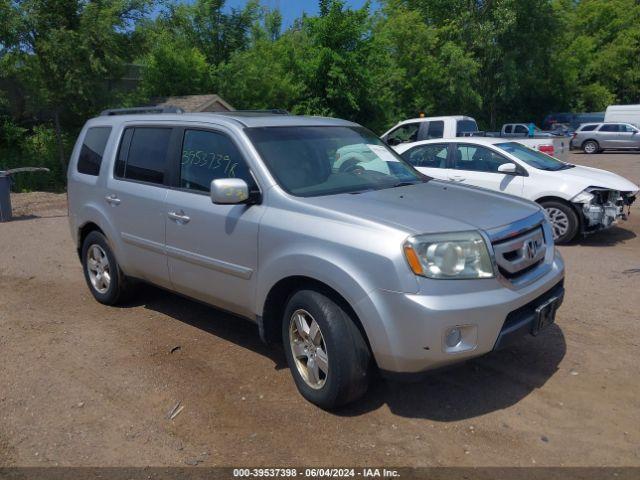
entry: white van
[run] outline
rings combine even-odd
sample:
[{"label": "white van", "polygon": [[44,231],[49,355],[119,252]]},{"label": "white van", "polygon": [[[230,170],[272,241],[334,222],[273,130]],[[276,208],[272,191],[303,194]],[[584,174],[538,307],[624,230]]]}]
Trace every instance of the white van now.
[{"label": "white van", "polygon": [[605,115],[605,122],[621,122],[630,123],[640,128],[640,103],[635,105],[612,105],[607,107]]}]

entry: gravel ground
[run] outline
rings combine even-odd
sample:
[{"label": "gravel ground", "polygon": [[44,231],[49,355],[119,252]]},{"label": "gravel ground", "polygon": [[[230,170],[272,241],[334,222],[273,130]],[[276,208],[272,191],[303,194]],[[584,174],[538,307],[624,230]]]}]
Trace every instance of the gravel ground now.
[{"label": "gravel ground", "polygon": [[[141,286],[135,300],[119,309],[95,303],[85,285],[67,227],[65,196],[39,193],[13,196],[16,221],[0,225],[0,466],[184,466],[188,465],[259,466],[312,465],[473,466],[588,465],[640,466],[640,392],[638,352],[640,345],[638,282],[640,278],[640,207],[634,205],[630,221],[561,249],[567,264],[566,298],[556,323],[537,338],[527,338],[515,346],[435,375],[422,383],[406,385],[377,380],[364,400],[339,412],[327,413],[304,401],[296,392],[281,351],[261,345],[254,324],[149,286]],[[591,157],[573,153],[571,161],[611,169],[640,184],[640,154],[604,154]],[[168,412],[179,402],[183,409],[173,420],[167,420]]]}]

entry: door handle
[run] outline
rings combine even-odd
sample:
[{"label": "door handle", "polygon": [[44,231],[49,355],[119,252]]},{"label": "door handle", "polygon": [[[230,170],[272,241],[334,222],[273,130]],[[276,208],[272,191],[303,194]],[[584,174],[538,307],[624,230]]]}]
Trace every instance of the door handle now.
[{"label": "door handle", "polygon": [[122,202],[121,201],[117,196],[116,194],[110,194],[105,197],[105,199],[109,204],[114,205],[118,205]]},{"label": "door handle", "polygon": [[184,224],[189,222],[190,221],[190,217],[184,214],[184,213],[181,209],[180,212],[176,212],[172,211],[168,212],[168,216],[172,219],[179,223],[183,223]]},{"label": "door handle", "polygon": [[449,180],[457,182],[462,182],[466,180],[466,178],[461,176],[451,176],[450,175]]}]

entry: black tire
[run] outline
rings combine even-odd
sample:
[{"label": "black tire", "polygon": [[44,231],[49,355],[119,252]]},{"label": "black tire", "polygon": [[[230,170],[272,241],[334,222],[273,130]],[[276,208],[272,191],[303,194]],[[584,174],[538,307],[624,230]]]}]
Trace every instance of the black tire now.
[{"label": "black tire", "polygon": [[[84,275],[89,289],[96,300],[101,303],[107,305],[114,305],[124,300],[127,289],[127,280],[118,264],[109,244],[103,234],[97,231],[93,231],[88,234],[83,243],[81,253],[81,257]],[[110,281],[108,287],[102,292],[92,283],[88,257],[89,251],[94,245],[99,247],[105,253],[108,260],[108,264]]]},{"label": "black tire", "polygon": [[[554,230],[554,236],[558,235],[555,239],[555,244],[565,244],[570,242],[575,238],[579,231],[580,223],[578,215],[572,207],[564,202],[552,200],[548,200],[541,203],[552,225],[552,230]],[[557,230],[560,226],[555,227],[552,216],[553,217],[554,210],[562,212],[566,218],[567,222],[566,230],[563,234],[559,234]]]},{"label": "black tire", "polygon": [[[305,399],[324,409],[332,409],[353,401],[362,396],[367,390],[370,378],[370,368],[371,356],[367,345],[361,333],[348,313],[326,294],[315,290],[299,290],[290,297],[287,303],[282,323],[282,336],[286,358],[298,390]],[[307,312],[318,324],[328,360],[328,371],[324,378],[324,384],[318,388],[311,387],[300,372],[296,363],[290,338],[290,330],[293,314],[302,310]]]},{"label": "black tire", "polygon": [[594,140],[586,140],[582,145],[582,150],[587,154],[595,154],[600,152],[600,148],[598,142]]}]

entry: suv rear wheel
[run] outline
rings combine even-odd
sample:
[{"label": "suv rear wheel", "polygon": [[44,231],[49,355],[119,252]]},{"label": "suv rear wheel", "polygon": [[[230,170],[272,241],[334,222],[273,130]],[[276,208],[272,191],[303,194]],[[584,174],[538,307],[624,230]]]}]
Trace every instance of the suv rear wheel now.
[{"label": "suv rear wheel", "polygon": [[355,400],[366,392],[369,381],[370,351],[359,330],[347,312],[339,305],[326,295],[314,290],[299,290],[289,298],[282,323],[283,344],[287,361],[297,387],[304,398],[322,408],[331,409]]},{"label": "suv rear wheel", "polygon": [[583,143],[582,147],[583,151],[587,154],[593,154],[598,153],[600,149],[599,145],[596,141],[592,140],[588,140]]},{"label": "suv rear wheel", "polygon": [[126,280],[104,235],[97,231],[93,231],[88,234],[83,243],[81,254],[83,269],[86,281],[89,288],[95,299],[99,302],[108,305],[114,305],[123,299],[126,288]]}]

